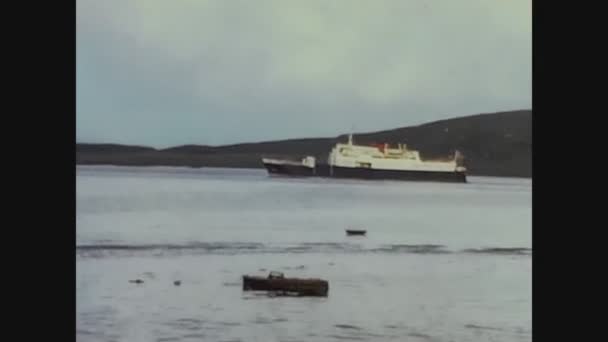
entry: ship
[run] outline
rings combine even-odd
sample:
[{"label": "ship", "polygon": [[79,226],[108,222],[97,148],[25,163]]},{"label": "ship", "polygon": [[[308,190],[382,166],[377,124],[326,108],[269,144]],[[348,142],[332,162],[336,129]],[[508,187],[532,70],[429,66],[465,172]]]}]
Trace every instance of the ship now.
[{"label": "ship", "polygon": [[299,177],[349,178],[372,180],[398,180],[467,183],[466,168],[463,163],[464,157],[457,149],[452,157],[442,160],[423,160],[417,150],[410,149],[404,144],[399,144],[394,148],[390,147],[388,143],[368,145],[358,145],[354,143],[352,134],[349,134],[347,143],[337,143],[330,151],[326,162],[317,163],[315,156],[306,156],[298,160],[270,158],[262,157],[262,163],[270,175],[277,175]]}]

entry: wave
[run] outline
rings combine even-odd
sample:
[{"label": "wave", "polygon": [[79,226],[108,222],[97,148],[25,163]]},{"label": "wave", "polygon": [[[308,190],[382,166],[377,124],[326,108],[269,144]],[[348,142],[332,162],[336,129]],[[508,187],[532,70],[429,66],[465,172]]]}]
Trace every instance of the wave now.
[{"label": "wave", "polygon": [[219,250],[254,250],[264,246],[264,244],[260,243],[216,242],[211,243],[203,242],[193,242],[195,243],[179,244],[143,244],[139,245],[119,244],[104,244],[82,245],[76,246],[77,250],[93,251],[98,250],[144,250],[206,250],[210,251]]},{"label": "wave", "polygon": [[492,248],[470,249],[466,249],[462,252],[470,253],[487,254],[496,254],[519,255],[528,255],[532,254],[532,249],[526,248],[515,247],[513,248]]},{"label": "wave", "polygon": [[387,245],[370,250],[374,252],[399,253],[426,254],[438,254],[451,253],[451,251],[446,250],[444,245],[423,244],[419,245],[396,244],[394,245]]},{"label": "wave", "polygon": [[467,324],[466,323],[465,328],[483,330],[494,330],[499,331],[503,330],[502,328],[486,326],[477,325],[473,324]]},{"label": "wave", "polygon": [[513,248],[503,248],[499,247],[457,250],[449,250],[446,246],[437,244],[388,244],[376,246],[364,246],[359,244],[332,242],[308,242],[297,244],[268,244],[253,242],[195,242],[184,244],[84,244],[76,246],[76,252],[79,257],[127,256],[145,254],[156,256],[212,254],[227,255],[254,254],[294,254],[317,253],[347,253],[414,254],[443,254],[452,253],[510,255],[530,255],[532,251],[528,248],[517,247]]}]

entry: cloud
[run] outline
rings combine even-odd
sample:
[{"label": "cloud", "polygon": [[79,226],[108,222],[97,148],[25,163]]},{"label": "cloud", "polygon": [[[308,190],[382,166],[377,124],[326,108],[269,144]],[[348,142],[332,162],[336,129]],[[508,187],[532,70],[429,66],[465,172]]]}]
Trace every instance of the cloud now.
[{"label": "cloud", "polygon": [[526,108],[531,107],[531,5],[528,1],[454,0],[254,0],[176,1],[148,0],[77,0],[77,131],[79,139],[162,145],[185,143],[221,143],[307,136],[335,135],[348,130],[354,125],[359,130],[372,130],[421,123],[432,120],[481,112]]}]

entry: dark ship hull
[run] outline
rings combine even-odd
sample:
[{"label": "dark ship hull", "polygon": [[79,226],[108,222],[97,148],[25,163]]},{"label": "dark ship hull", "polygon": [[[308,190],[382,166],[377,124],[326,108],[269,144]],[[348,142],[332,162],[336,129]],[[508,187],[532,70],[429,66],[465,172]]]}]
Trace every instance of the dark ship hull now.
[{"label": "dark ship hull", "polygon": [[348,178],[372,180],[393,180],[416,181],[450,182],[457,183],[466,183],[466,176],[465,172],[426,171],[408,170],[384,170],[365,168],[355,168],[337,167],[328,167],[330,177],[339,178]]},{"label": "dark ship hull", "polygon": [[317,165],[313,168],[308,166],[287,164],[263,163],[269,174],[275,175],[307,177],[345,178],[371,180],[392,180],[415,181],[447,182],[456,183],[467,183],[465,172],[426,171],[404,170],[385,170],[366,168],[354,168],[331,166],[324,164]]},{"label": "dark ship hull", "polygon": [[305,177],[315,176],[315,168],[313,168],[301,165],[283,164],[267,162],[264,162],[264,165],[267,170],[269,174],[276,175],[294,176]]}]

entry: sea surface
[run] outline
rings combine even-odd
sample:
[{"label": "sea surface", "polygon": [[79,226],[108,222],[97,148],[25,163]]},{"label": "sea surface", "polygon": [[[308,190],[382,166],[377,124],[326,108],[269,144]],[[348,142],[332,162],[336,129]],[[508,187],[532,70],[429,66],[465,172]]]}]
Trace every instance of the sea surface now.
[{"label": "sea surface", "polygon": [[[77,283],[77,341],[455,341],[531,341],[531,179],[469,177],[469,184],[418,183],[414,182],[271,178],[262,170],[144,167],[81,166],[77,167],[77,242],[76,251]],[[242,291],[242,274],[266,276],[270,270],[284,272],[287,277],[319,277],[329,281],[330,289],[328,298],[280,297]],[[367,229],[366,237],[346,237],[346,228]],[[143,279],[142,285],[128,282],[135,279]]]}]

